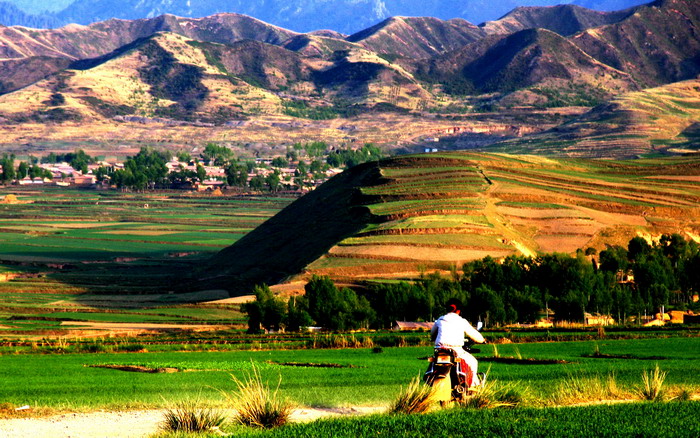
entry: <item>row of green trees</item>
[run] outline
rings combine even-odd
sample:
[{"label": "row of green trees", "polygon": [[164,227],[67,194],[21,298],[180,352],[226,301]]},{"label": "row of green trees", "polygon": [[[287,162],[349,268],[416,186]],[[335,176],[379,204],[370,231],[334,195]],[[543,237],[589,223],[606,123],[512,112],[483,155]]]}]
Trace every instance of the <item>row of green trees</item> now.
[{"label": "row of green trees", "polygon": [[7,184],[15,180],[24,178],[28,176],[31,178],[45,178],[52,179],[53,176],[51,172],[38,166],[35,162],[30,164],[29,162],[21,161],[15,168],[15,156],[12,154],[4,154],[0,159],[0,166],[3,170],[0,174],[0,183]]},{"label": "row of green trees", "polygon": [[263,329],[277,331],[284,327],[288,330],[298,330],[302,327],[315,325],[334,330],[349,330],[369,327],[375,320],[376,314],[367,298],[348,288],[339,288],[327,277],[314,276],[305,287],[305,295],[296,297],[290,297],[286,302],[274,295],[267,285],[257,286],[253,290],[256,300],[242,305],[242,309],[248,316],[249,331],[257,332]]},{"label": "row of green trees", "polygon": [[595,257],[594,251],[579,252],[574,256],[555,253],[533,257],[511,256],[499,261],[489,257],[465,264],[461,273],[455,269],[449,278],[436,273],[427,275],[414,282],[368,284],[361,295],[349,289],[338,289],[327,277],[314,277],[306,286],[305,295],[291,299],[286,303],[275,297],[263,286],[256,288],[256,301],[246,305],[251,329],[295,329],[301,326],[313,324],[336,330],[353,329],[363,327],[388,328],[397,320],[432,321],[443,313],[444,304],[452,297],[465,303],[464,316],[473,321],[482,320],[491,325],[519,322],[532,322],[551,310],[558,320],[582,321],[586,312],[611,315],[620,322],[626,322],[630,317],[656,313],[660,307],[683,309],[699,305],[692,300],[700,290],[700,246],[678,234],[662,235],[658,241],[651,243],[640,237],[632,238],[627,247],[610,246]]}]

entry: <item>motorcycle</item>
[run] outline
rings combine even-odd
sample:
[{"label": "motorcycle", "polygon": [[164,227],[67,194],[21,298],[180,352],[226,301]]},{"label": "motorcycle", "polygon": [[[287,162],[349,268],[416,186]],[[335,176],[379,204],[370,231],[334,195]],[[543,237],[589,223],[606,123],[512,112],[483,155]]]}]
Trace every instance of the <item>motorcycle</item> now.
[{"label": "motorcycle", "polygon": [[[430,363],[424,375],[424,380],[429,386],[436,387],[436,399],[442,404],[453,402],[464,402],[467,397],[484,385],[487,376],[480,372],[475,375],[473,371],[464,360],[458,357],[455,351],[449,348],[435,347],[433,356],[428,359]],[[480,350],[472,347],[473,343],[470,339],[462,348],[470,354],[479,354]],[[477,325],[477,331],[483,327],[480,321]]]}]

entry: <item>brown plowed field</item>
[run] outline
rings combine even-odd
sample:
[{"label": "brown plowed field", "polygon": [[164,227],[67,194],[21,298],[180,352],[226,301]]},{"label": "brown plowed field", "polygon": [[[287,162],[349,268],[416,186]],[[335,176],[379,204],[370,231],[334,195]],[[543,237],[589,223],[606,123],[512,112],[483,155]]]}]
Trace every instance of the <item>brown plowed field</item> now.
[{"label": "brown plowed field", "polygon": [[381,246],[337,247],[332,249],[331,254],[344,254],[365,258],[371,256],[376,256],[383,259],[392,260],[401,259],[399,260],[422,261],[439,261],[462,262],[482,258],[488,255],[499,257],[511,254],[516,250],[511,251],[488,249],[470,249],[436,248],[418,247],[406,245],[381,245]]}]

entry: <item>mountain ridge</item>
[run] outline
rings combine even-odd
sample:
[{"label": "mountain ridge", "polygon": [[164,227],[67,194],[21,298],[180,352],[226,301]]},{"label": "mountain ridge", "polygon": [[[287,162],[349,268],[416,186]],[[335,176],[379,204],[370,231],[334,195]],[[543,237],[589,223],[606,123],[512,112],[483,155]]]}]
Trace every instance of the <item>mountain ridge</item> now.
[{"label": "mountain ridge", "polygon": [[[87,26],[75,25],[45,31],[20,27],[0,27],[0,124],[34,123],[45,120],[56,124],[86,120],[114,123],[114,118],[132,115],[220,126],[265,115],[328,120],[370,111],[408,114],[427,119],[433,113],[451,118],[450,111],[477,112],[482,108],[592,107],[623,93],[691,78],[700,73],[700,5],[690,0],[663,0],[617,15],[613,22],[567,36],[542,28],[490,34],[460,18],[446,21],[428,17],[396,17],[382,22],[367,30],[347,37],[330,31],[301,34],[242,15],[225,13],[194,19],[168,15],[133,21],[115,19]],[[530,26],[540,10],[543,24],[548,22],[547,10],[538,8],[528,10]],[[634,45],[629,36],[653,34]],[[527,130],[500,128],[503,132],[525,134]],[[659,59],[662,67],[643,69]],[[572,17],[572,26],[580,28],[582,21]],[[121,86],[127,93],[113,92]],[[31,92],[42,96],[31,100]],[[134,49],[141,58],[132,58]],[[582,12],[574,6],[565,9]]]},{"label": "mountain ridge", "polygon": [[[79,0],[72,2],[63,10],[46,14],[61,25],[76,23],[85,25],[114,18],[139,19],[169,14],[187,17],[201,17],[223,12],[239,13],[256,17],[264,21],[300,32],[308,32],[324,28],[350,34],[371,26],[392,16],[430,16],[445,20],[460,18],[477,23],[496,20],[517,6],[552,6],[561,0],[503,0],[496,2],[481,0],[458,1],[454,0],[433,0],[429,2],[387,2],[383,0],[295,0],[291,1],[273,0],[262,3],[234,0],[228,2],[224,5],[215,0],[201,0],[195,3],[187,0],[129,0],[125,2],[110,0]],[[575,0],[579,6],[603,10],[618,10],[644,3],[644,0]],[[44,13],[21,0],[5,0],[25,10],[27,15]],[[0,23],[7,25],[26,24],[11,20],[13,15],[0,16]]]}]

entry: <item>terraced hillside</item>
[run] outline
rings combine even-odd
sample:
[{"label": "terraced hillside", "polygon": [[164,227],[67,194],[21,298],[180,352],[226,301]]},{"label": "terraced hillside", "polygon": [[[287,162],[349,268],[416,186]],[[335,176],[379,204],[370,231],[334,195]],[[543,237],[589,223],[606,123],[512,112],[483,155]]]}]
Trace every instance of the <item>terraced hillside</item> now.
[{"label": "terraced hillside", "polygon": [[679,232],[700,240],[700,158],[680,158],[622,162],[548,158],[491,154],[472,154],[463,152],[400,157],[359,166],[336,177],[314,192],[302,198],[216,256],[212,261],[212,269],[205,274],[206,281],[234,292],[256,282],[276,283],[286,278],[319,274],[350,281],[365,278],[415,277],[424,271],[458,269],[464,262],[489,256],[500,257],[515,254],[535,255],[542,252],[574,252],[580,248],[604,249],[607,244],[624,244],[635,235],[652,237],[662,233]]}]

